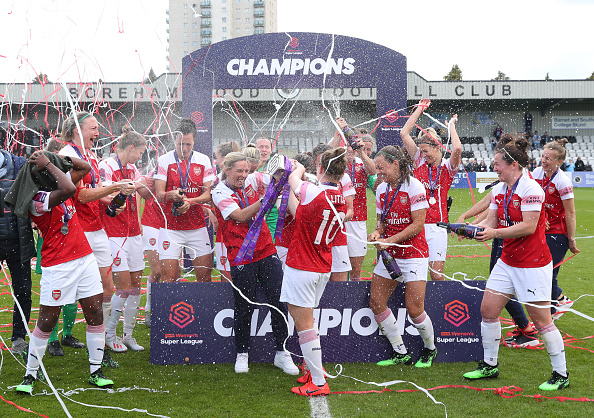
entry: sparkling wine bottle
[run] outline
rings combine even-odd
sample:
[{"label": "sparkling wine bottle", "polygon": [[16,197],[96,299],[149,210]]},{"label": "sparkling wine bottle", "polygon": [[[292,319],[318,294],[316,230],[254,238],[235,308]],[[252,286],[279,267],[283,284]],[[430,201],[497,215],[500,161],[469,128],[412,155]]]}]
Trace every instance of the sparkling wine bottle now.
[{"label": "sparkling wine bottle", "polygon": [[437,226],[444,228],[448,230],[448,232],[453,232],[457,234],[466,238],[472,239],[476,238],[477,233],[484,231],[483,227],[462,223],[453,223],[437,222]]},{"label": "sparkling wine bottle", "polygon": [[[178,212],[178,210],[184,203],[183,199],[182,201],[173,201],[172,208],[172,215],[175,216],[179,216],[182,214]],[[184,195],[184,191],[182,189],[178,189],[178,192],[182,195]]]},{"label": "sparkling wine bottle", "polygon": [[114,197],[106,209],[106,214],[111,217],[115,217],[116,215],[116,211],[125,204],[127,196],[120,192],[119,194]]},{"label": "sparkling wine bottle", "polygon": [[402,273],[395,259],[384,249],[379,251],[379,255],[380,255],[385,266],[392,279],[395,280],[402,276]]},{"label": "sparkling wine bottle", "polygon": [[354,132],[352,128],[347,125],[342,128],[345,137],[349,144],[353,150],[356,150],[362,147],[357,141],[358,135]]}]

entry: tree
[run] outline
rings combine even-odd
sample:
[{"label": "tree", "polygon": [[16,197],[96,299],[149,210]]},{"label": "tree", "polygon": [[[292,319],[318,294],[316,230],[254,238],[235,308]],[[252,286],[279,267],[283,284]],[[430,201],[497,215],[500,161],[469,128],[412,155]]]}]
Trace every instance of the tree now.
[{"label": "tree", "polygon": [[152,84],[157,78],[157,77],[152,67],[151,66],[148,77],[144,80],[144,83],[150,83]]},{"label": "tree", "polygon": [[594,80],[594,71],[591,76],[588,78],[586,79],[589,80]]},{"label": "tree", "polygon": [[454,64],[452,68],[449,73],[445,76],[443,77],[445,81],[462,81],[462,72],[457,64]]},{"label": "tree", "polygon": [[494,81],[497,80],[503,81],[504,80],[510,80],[510,78],[503,73],[504,72],[498,71],[498,73],[497,77],[493,79]]},{"label": "tree", "polygon": [[45,84],[50,83],[46,74],[42,73],[39,73],[32,81],[33,84]]}]

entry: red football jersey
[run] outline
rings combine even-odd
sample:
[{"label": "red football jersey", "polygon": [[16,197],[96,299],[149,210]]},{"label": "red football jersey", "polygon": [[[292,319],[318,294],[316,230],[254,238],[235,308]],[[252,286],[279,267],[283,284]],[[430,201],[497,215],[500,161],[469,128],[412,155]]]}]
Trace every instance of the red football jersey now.
[{"label": "red football jersey", "polygon": [[[381,183],[378,187],[376,193],[376,212],[379,218],[384,210],[386,212],[385,220],[386,226],[385,236],[390,237],[400,232],[412,223],[412,212],[421,209],[426,209],[429,207],[424,188],[420,181],[410,176],[408,185],[405,181],[401,186],[396,196],[394,194],[396,190],[392,189],[388,183]],[[424,229],[420,233],[413,237],[399,243],[399,246],[389,246],[387,250],[395,259],[427,258],[429,254]]]},{"label": "red football jersey", "polygon": [[353,163],[347,165],[347,173],[349,176],[355,190],[354,207],[354,215],[351,221],[367,221],[367,194],[366,189],[367,185],[368,175],[364,167],[363,161],[356,156]]},{"label": "red football jersey", "polygon": [[567,226],[566,222],[565,209],[563,205],[563,200],[574,199],[573,187],[572,183],[564,171],[558,169],[552,180],[546,177],[542,167],[537,167],[532,174],[533,177],[543,188],[545,192],[545,200],[544,202],[546,218],[549,224],[549,229],[544,233],[549,234],[562,234],[567,235]]},{"label": "red football jersey", "polygon": [[[158,158],[158,169],[155,179],[166,181],[166,192],[173,190],[182,188],[182,178],[188,177],[187,186],[185,192],[185,197],[192,198],[200,196],[204,191],[203,184],[213,181],[215,177],[209,158],[203,154],[193,151],[192,155],[189,160],[189,175],[187,169],[188,161],[182,160],[176,161],[174,151],[171,151]],[[166,228],[170,230],[192,230],[199,229],[206,226],[205,219],[202,207],[198,205],[192,205],[186,213],[176,217],[172,213],[172,207],[173,201],[170,200],[162,204],[166,219]]]},{"label": "red football jersey", "polygon": [[[240,264],[247,264],[251,262],[246,260],[241,263],[236,263],[235,260],[240,249],[249,230],[250,224],[247,222],[236,222],[230,218],[230,214],[237,210],[248,206],[256,202],[262,194],[263,196],[270,181],[270,176],[258,172],[248,175],[244,185],[244,193],[240,191],[236,192],[227,186],[225,181],[220,182],[215,188],[212,193],[214,203],[220,212],[224,220],[223,232],[224,236],[223,241],[227,248],[229,261],[231,266],[236,266]],[[269,229],[264,219],[258,239],[257,240],[252,262],[265,258],[276,253],[276,249],[273,243]]]},{"label": "red football jersey", "polygon": [[343,194],[338,187],[323,184],[319,186],[304,181],[296,192],[300,202],[295,215],[296,222],[285,265],[300,270],[325,273],[331,272],[332,257],[331,248],[340,228],[338,216],[343,220],[346,215],[346,202]]},{"label": "red football jersey", "polygon": [[[107,205],[100,203],[99,207],[102,223],[106,234],[110,237],[130,237],[140,235],[140,224],[139,220],[136,193],[134,193],[126,199],[126,205],[123,211],[113,218],[106,214]],[[108,186],[126,178],[137,182],[141,177],[139,171],[134,165],[130,164],[120,169],[120,166],[115,158],[109,158],[99,163],[99,171],[103,185]]]},{"label": "red football jersey", "polygon": [[511,197],[506,183],[502,182],[494,186],[491,198],[490,209],[497,210],[498,220],[498,228],[505,228],[509,226],[504,212],[504,197],[510,200],[508,204],[508,215],[512,225],[523,221],[522,212],[539,211],[540,215],[536,231],[530,235],[518,238],[504,239],[503,249],[501,258],[503,262],[512,267],[533,268],[546,266],[552,260],[545,236],[545,213],[542,209],[544,198],[544,193],[541,187],[535,180],[523,175],[521,176],[514,193]]},{"label": "red football jersey", "polygon": [[[447,203],[447,195],[459,167],[452,167],[449,159],[442,160],[440,167],[429,167],[426,161],[421,155],[418,149],[414,159],[414,177],[420,181],[425,188],[429,208],[427,212],[425,223],[448,222]],[[435,203],[431,204],[431,185],[430,176],[435,184],[433,190],[433,196]]]},{"label": "red football jersey", "polygon": [[[81,158],[88,162],[91,166],[91,171],[84,177],[79,185],[79,189],[77,192],[77,197],[80,189],[97,188],[99,181],[99,174],[98,159],[95,154],[88,150],[83,155],[83,150],[72,144],[69,144],[60,150],[59,155],[77,158]],[[87,203],[82,203],[75,199],[75,206],[77,211],[80,224],[85,232],[91,232],[103,229],[99,212],[99,201],[97,200]],[[77,153],[77,148],[80,153]]]},{"label": "red football jersey", "polygon": [[[42,267],[48,267],[60,264],[77,259],[92,253],[91,247],[88,243],[83,230],[79,223],[75,205],[72,198],[60,205],[50,208],[48,204],[50,192],[41,191],[36,194],[31,202],[29,211],[31,219],[37,226],[43,237],[43,243],[41,251],[41,263]],[[67,234],[63,234],[61,230],[66,223],[68,230]]]}]

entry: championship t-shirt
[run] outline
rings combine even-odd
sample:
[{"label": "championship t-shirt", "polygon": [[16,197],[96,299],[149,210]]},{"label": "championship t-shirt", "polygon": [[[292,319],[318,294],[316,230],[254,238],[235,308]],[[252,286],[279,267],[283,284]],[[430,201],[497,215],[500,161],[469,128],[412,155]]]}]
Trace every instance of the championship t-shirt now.
[{"label": "championship t-shirt", "polygon": [[[552,260],[545,236],[545,213],[542,209],[544,198],[544,193],[540,185],[534,180],[522,175],[519,180],[512,196],[507,184],[502,182],[494,186],[491,197],[490,209],[497,210],[498,220],[498,228],[504,228],[523,221],[522,212],[540,212],[537,228],[533,234],[518,238],[504,239],[501,260],[511,267],[534,268],[546,266]],[[508,219],[506,219],[504,198],[508,200],[507,205]]]},{"label": "championship t-shirt", "polygon": [[[136,191],[126,198],[126,205],[122,212],[114,217],[111,217],[105,213],[108,206],[102,203],[99,204],[101,218],[104,229],[106,233],[109,237],[129,237],[141,235],[136,195]],[[132,164],[127,164],[126,167],[121,166],[115,158],[109,158],[99,163],[99,171],[103,185],[107,186],[125,179],[129,179],[133,181],[138,181],[141,176],[137,168]]]},{"label": "championship t-shirt", "polygon": [[[453,180],[460,166],[452,167],[450,163],[450,159],[443,159],[439,167],[430,167],[422,156],[420,150],[418,149],[414,159],[414,177],[420,181],[426,190],[427,201],[429,204],[425,224],[440,222],[448,222],[447,203],[447,196]],[[435,198],[435,203],[432,203],[431,197]]]},{"label": "championship t-shirt", "polygon": [[77,259],[92,253],[83,230],[79,223],[74,201],[71,197],[63,203],[52,208],[49,207],[49,198],[50,192],[40,190],[31,201],[29,212],[31,219],[37,226],[43,238],[43,243],[41,251],[41,267],[49,267]]},{"label": "championship t-shirt", "polygon": [[97,231],[102,229],[101,219],[99,213],[99,200],[86,203],[81,203],[77,198],[80,189],[86,189],[99,187],[99,174],[98,159],[95,154],[88,150],[83,151],[83,149],[73,144],[69,144],[60,150],[59,155],[72,157],[82,159],[88,162],[91,166],[91,170],[83,178],[78,186],[79,188],[75,197],[75,205],[80,224],[85,232],[90,232]]},{"label": "championship t-shirt", "polygon": [[558,169],[552,178],[546,177],[542,167],[537,167],[532,174],[533,178],[539,183],[545,192],[545,197],[544,202],[546,219],[549,224],[549,228],[545,234],[562,234],[567,235],[567,226],[565,218],[565,212],[563,200],[574,199],[573,187],[572,183],[564,171]]},{"label": "championship t-shirt", "polygon": [[340,229],[339,219],[344,220],[347,208],[344,196],[338,186],[323,184],[318,186],[304,180],[297,190],[296,194],[300,201],[295,217],[296,221],[292,238],[286,261],[287,266],[300,270],[324,273],[331,272],[332,258],[331,246],[335,245],[333,241]]},{"label": "championship t-shirt", "polygon": [[[185,197],[190,198],[199,197],[204,191],[204,183],[213,182],[215,178],[211,163],[208,157],[201,153],[194,151],[188,160],[179,160],[175,151],[171,151],[158,158],[158,169],[154,179],[166,181],[166,192],[179,189],[184,189]],[[173,199],[161,204],[166,215],[166,228],[170,230],[192,230],[199,229],[206,226],[203,208],[199,205],[191,205],[187,212],[179,216],[173,216],[172,211]],[[182,188],[182,182],[187,186]]]},{"label": "championship t-shirt", "polygon": [[[376,195],[376,212],[379,218],[385,212],[385,237],[387,238],[403,231],[406,227],[412,223],[412,212],[417,210],[426,209],[429,207],[426,196],[425,189],[419,180],[410,176],[409,183],[403,182],[399,189],[393,189],[389,183],[382,182],[377,188]],[[386,249],[395,259],[428,258],[428,248],[423,228],[420,233],[406,240],[400,242],[398,246],[391,246]]]},{"label": "championship t-shirt", "polygon": [[270,182],[271,177],[266,174],[256,172],[247,176],[243,190],[234,190],[228,186],[226,181],[221,181],[215,188],[212,193],[213,202],[224,220],[223,232],[224,234],[223,241],[227,248],[229,262],[231,266],[235,266],[260,260],[276,253],[276,249],[273,243],[270,231],[264,219],[260,233],[257,239],[253,257],[251,261],[244,260],[240,264],[235,261],[240,249],[249,230],[251,222],[235,222],[230,216],[235,210],[244,208],[252,204],[256,203],[259,198],[265,194],[267,186]]}]

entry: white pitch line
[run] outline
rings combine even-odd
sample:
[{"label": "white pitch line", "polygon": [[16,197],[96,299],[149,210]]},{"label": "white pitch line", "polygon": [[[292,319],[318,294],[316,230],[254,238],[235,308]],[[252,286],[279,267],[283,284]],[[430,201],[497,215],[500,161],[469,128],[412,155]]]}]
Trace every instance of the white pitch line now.
[{"label": "white pitch line", "polygon": [[318,396],[316,397],[310,397],[310,409],[312,418],[330,418],[332,417],[328,406],[327,397],[323,396]]}]

